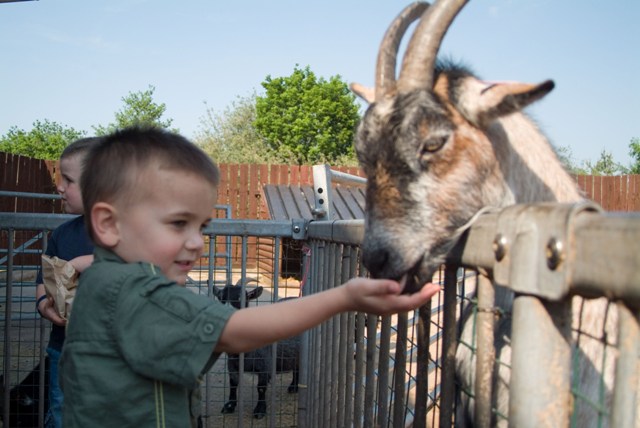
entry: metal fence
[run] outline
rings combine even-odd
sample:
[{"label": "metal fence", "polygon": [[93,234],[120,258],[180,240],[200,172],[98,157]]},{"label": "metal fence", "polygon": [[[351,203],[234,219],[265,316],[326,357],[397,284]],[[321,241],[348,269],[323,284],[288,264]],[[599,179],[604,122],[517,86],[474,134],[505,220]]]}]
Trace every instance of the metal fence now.
[{"label": "metal fence", "polygon": [[[618,337],[603,333],[592,339],[609,345],[608,359],[616,361],[614,381],[603,384],[604,393],[614,395],[609,407],[597,404],[603,426],[631,426],[635,424],[640,335],[637,318],[640,299],[640,217],[605,214],[581,206],[537,205],[513,207],[481,216],[451,254],[446,270],[441,273],[445,290],[426,307],[412,313],[380,318],[366,314],[342,314],[305,334],[302,342],[301,375],[299,394],[286,393],[291,374],[275,374],[267,392],[267,419],[258,421],[251,416],[256,399],[255,375],[242,375],[238,405],[234,414],[220,414],[229,392],[224,356],[207,375],[203,392],[204,426],[364,426],[454,426],[456,396],[473,395],[476,426],[492,426],[508,420],[512,426],[570,426],[573,410],[584,396],[572,380],[572,362],[580,330],[571,324],[571,296],[607,297],[619,314],[614,324]],[[283,297],[314,293],[339,284],[356,275],[363,275],[358,245],[363,235],[363,221],[259,221],[216,219],[205,232],[210,240],[202,265],[188,285],[196,292],[212,297],[213,286],[245,281],[254,277],[267,292],[254,304],[269,304]],[[46,244],[46,234],[68,216],[10,214],[0,213],[0,230],[9,244],[2,251],[2,362],[4,374],[3,417],[18,417],[10,393],[43,357],[49,327],[37,317],[34,306],[35,264],[22,262],[22,253],[39,253]],[[511,402],[507,413],[497,415],[492,407],[492,372],[502,369],[495,352],[494,327],[501,316],[510,319],[511,357],[507,368],[512,372],[508,390]],[[302,281],[280,277],[282,239],[293,239],[304,243],[301,265]],[[456,348],[471,348],[478,374],[473,391],[456,389]],[[272,272],[260,271],[260,263],[249,258],[248,243],[266,241],[274,245]],[[461,314],[473,307],[475,335],[459,344]],[[513,311],[501,313],[494,297],[507,288],[515,291]],[[217,250],[232,241],[243,249],[231,257]],[[475,278],[459,267],[470,267],[483,273]],[[44,401],[35,413],[42,416]],[[45,374],[39,375],[41,393]]]}]

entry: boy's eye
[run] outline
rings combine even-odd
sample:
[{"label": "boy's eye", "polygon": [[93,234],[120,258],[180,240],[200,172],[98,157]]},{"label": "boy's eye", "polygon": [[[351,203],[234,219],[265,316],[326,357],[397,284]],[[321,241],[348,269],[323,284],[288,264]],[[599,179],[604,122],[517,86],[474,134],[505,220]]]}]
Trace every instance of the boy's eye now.
[{"label": "boy's eye", "polygon": [[182,228],[186,226],[187,222],[183,220],[172,221],[172,225],[177,228]]}]

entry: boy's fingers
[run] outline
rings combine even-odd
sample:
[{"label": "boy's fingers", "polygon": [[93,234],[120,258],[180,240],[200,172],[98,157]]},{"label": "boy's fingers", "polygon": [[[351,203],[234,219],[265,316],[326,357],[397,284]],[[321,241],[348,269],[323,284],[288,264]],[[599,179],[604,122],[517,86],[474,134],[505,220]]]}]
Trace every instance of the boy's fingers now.
[{"label": "boy's fingers", "polygon": [[440,291],[441,291],[441,287],[439,285],[432,283],[426,283],[420,291],[422,293],[424,293],[430,297],[432,297]]},{"label": "boy's fingers", "polygon": [[415,305],[420,306],[425,303],[429,300],[441,290],[440,286],[432,283],[427,283],[417,292],[412,295],[408,296],[412,301],[412,303],[415,307]]}]

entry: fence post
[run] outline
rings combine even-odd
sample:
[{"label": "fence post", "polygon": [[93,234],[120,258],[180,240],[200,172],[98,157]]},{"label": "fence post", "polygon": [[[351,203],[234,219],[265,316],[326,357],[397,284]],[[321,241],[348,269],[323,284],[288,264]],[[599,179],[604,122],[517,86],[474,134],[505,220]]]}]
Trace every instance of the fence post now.
[{"label": "fence post", "polygon": [[477,322],[476,326],[477,330],[477,344],[475,393],[475,423],[480,428],[488,428],[492,426],[492,408],[491,404],[493,395],[493,376],[495,361],[494,332],[495,312],[495,294],[492,282],[489,278],[483,275],[479,275],[478,280],[477,292],[478,304]]},{"label": "fence post", "polygon": [[623,303],[618,303],[619,314],[618,331],[619,357],[616,366],[616,381],[614,387],[614,394],[610,427],[628,427],[635,426],[637,407],[638,365],[638,357],[640,338],[640,329],[637,316]]},{"label": "fence post", "polygon": [[513,352],[512,361],[512,372],[510,385],[509,426],[516,427],[569,426],[570,408],[570,373],[571,352],[570,343],[571,331],[570,300],[543,304],[539,298],[523,295],[514,298],[512,333]]}]

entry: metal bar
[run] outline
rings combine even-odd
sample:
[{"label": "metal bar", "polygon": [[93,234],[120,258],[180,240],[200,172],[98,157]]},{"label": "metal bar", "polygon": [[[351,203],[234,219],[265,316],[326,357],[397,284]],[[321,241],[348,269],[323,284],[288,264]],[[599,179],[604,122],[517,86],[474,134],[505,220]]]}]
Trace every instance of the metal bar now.
[{"label": "metal bar", "polygon": [[[299,367],[298,411],[298,422],[297,426],[300,428],[306,428],[310,426],[309,421],[309,383],[310,369],[309,365],[310,357],[310,349],[311,339],[314,329],[304,331],[301,336],[301,343]],[[302,284],[306,284],[301,290],[301,295],[305,296],[309,294],[309,285],[311,278],[311,269],[303,269],[304,278],[301,278]],[[311,251],[302,251],[302,266],[311,266]],[[279,255],[275,252],[273,262],[278,264]]]},{"label": "metal bar", "polygon": [[638,322],[638,313],[634,314],[622,303],[618,303],[618,345],[619,355],[616,366],[615,382],[610,427],[630,427],[635,426],[636,422],[637,405],[639,373],[638,361],[640,338],[640,328]]},{"label": "metal bar", "polygon": [[364,407],[364,416],[363,425],[365,428],[375,426],[374,419],[374,406],[368,405],[374,401],[376,390],[376,385],[375,374],[377,357],[376,347],[376,343],[378,316],[373,314],[367,314],[366,322],[367,338],[366,354],[365,383],[364,403],[368,404]]},{"label": "metal bar", "polygon": [[367,314],[361,312],[356,314],[356,352],[355,365],[354,382],[355,386],[354,395],[353,418],[353,428],[362,428],[363,420],[360,416],[365,414],[364,409],[364,399],[365,401],[364,387],[366,359],[367,355],[365,349],[365,331]]},{"label": "metal bar", "polygon": [[[602,213],[590,211],[582,211],[572,218],[566,227],[570,234],[564,245],[564,250],[559,254],[563,258],[559,267],[568,287],[560,295],[555,288],[552,293],[548,290],[539,288],[540,284],[530,284],[530,289],[519,291],[557,300],[572,294],[622,300],[635,310],[640,308],[640,269],[637,268],[640,251],[640,215],[636,213]],[[479,217],[472,227],[463,235],[456,246],[448,255],[447,262],[463,266],[476,267],[492,271],[497,263],[494,248],[486,243],[493,242],[498,230],[500,213],[488,213]],[[522,223],[529,223],[532,227],[544,231],[545,225],[555,215],[563,215],[563,211],[546,213],[534,212],[530,217],[522,219]],[[539,240],[545,244],[539,250],[545,252],[548,240],[552,238],[541,233]],[[509,207],[501,212],[525,209],[539,205]],[[540,263],[542,269],[550,272],[546,260],[542,259]],[[516,236],[508,237],[514,243]],[[520,267],[512,262],[513,268]]]},{"label": "metal bar", "polygon": [[415,414],[413,428],[427,428],[427,415],[429,391],[428,376],[429,376],[430,342],[431,317],[432,317],[431,301],[418,309],[418,333],[416,383]]},{"label": "metal bar", "polygon": [[[50,327],[47,325],[48,321],[38,315],[36,316],[40,317],[39,326],[39,355],[40,367],[45,367],[45,334],[50,331]],[[40,370],[39,377],[39,395],[40,399],[38,411],[38,419],[40,427],[44,427],[45,411],[44,406],[45,398],[45,370]],[[43,242],[42,247],[42,254],[46,252],[48,245],[48,241],[49,235],[45,233],[41,233]],[[34,296],[35,298],[35,291]]]},{"label": "metal bar", "polygon": [[12,304],[11,302],[13,290],[13,262],[14,230],[8,229],[8,258],[6,275],[7,277],[6,284],[6,294],[5,317],[4,340],[4,374],[3,415],[3,419],[8,427],[10,425],[10,379],[9,375],[11,367],[11,342],[10,338],[11,328]]},{"label": "metal bar", "polygon": [[377,420],[377,425],[381,427],[388,425],[389,409],[389,388],[390,348],[391,324],[391,316],[383,316],[381,321],[378,369],[378,392],[377,409],[378,413]]},{"label": "metal bar", "polygon": [[569,426],[570,404],[571,316],[570,301],[544,304],[537,298],[524,295],[519,295],[514,298],[512,329],[512,359],[509,406],[509,426],[521,428],[547,426],[555,426],[562,427]]},{"label": "metal bar", "polygon": [[[274,269],[273,274],[273,288],[272,303],[279,301],[279,288],[280,266],[277,260],[281,251],[281,238],[277,237],[276,236],[274,244],[274,257],[275,259],[273,265]],[[269,427],[276,427],[276,416],[275,411],[272,410],[276,408],[276,393],[272,393],[270,399],[270,408],[272,411],[268,412],[269,416]],[[275,379],[277,372],[277,360],[278,356],[277,349],[278,344],[274,342],[271,346],[272,357],[271,362],[272,362],[271,373],[271,379]]]},{"label": "metal bar", "polygon": [[[355,373],[356,358],[353,347],[356,342],[356,320],[359,315],[351,311],[347,317],[347,331],[346,363],[345,396],[348,401],[346,408],[342,426],[354,426],[354,404],[356,398],[354,392],[356,378]],[[347,278],[343,278],[343,282],[357,275],[357,250],[352,246],[348,246],[348,263],[349,267],[345,271]],[[361,390],[361,382],[356,389]]]},{"label": "metal bar", "polygon": [[[336,426],[347,426],[345,422],[347,412],[350,406],[350,401],[354,398],[346,393],[347,383],[348,363],[354,358],[348,358],[349,342],[350,337],[353,330],[350,331],[349,320],[350,313],[343,313],[339,315],[339,328],[337,333],[338,343],[337,374],[338,378],[337,401],[337,422]],[[350,248],[342,246],[340,262],[339,281],[341,284],[349,279],[350,267]]]},{"label": "metal bar", "polygon": [[340,243],[352,245],[359,245],[362,241],[364,234],[364,220],[337,220],[335,221],[314,221],[309,223],[308,228],[308,234],[309,238],[320,239]]},{"label": "metal bar", "polygon": [[407,372],[407,348],[408,316],[407,312],[397,313],[397,319],[396,346],[393,365],[393,376],[392,427],[404,426],[406,391],[405,391]]},{"label": "metal bar", "polygon": [[477,327],[477,344],[475,384],[475,423],[478,428],[488,428],[494,425],[492,422],[492,409],[491,405],[492,401],[493,368],[495,364],[494,329],[494,311],[495,295],[493,285],[487,277],[480,275],[477,290],[478,305],[476,325]]},{"label": "metal bar", "polygon": [[262,220],[245,220],[239,221],[235,219],[212,219],[202,233],[210,235],[242,236],[265,237],[274,237],[278,236],[285,237],[292,237],[293,224],[293,220],[282,221]]},{"label": "metal bar", "polygon": [[61,214],[19,213],[0,213],[0,229],[27,230],[53,230],[61,224],[78,216],[75,215]]},{"label": "metal bar", "polygon": [[361,177],[339,171],[335,170],[330,170],[332,179],[332,181],[338,183],[354,185],[360,187],[365,187],[368,179]]},{"label": "metal bar", "polygon": [[29,192],[6,191],[0,190],[0,197],[15,197],[37,199],[43,199],[58,200],[63,199],[61,195],[56,193],[56,194],[33,193]]},{"label": "metal bar", "polygon": [[[242,308],[246,307],[246,282],[247,260],[247,236],[241,236],[241,288],[240,307]],[[244,377],[245,357],[245,353],[239,353],[239,371],[237,390],[237,411],[240,416],[244,413],[244,405],[243,388],[245,387],[243,379]],[[238,417],[238,428],[242,428],[244,424],[243,417]]]},{"label": "metal bar", "polygon": [[457,284],[456,266],[447,265],[445,269],[444,281],[443,326],[444,324],[443,341],[441,383],[442,387],[441,391],[440,424],[441,427],[449,427],[453,426],[453,408],[455,400],[455,358],[457,341],[456,310],[457,298],[456,294]]}]

